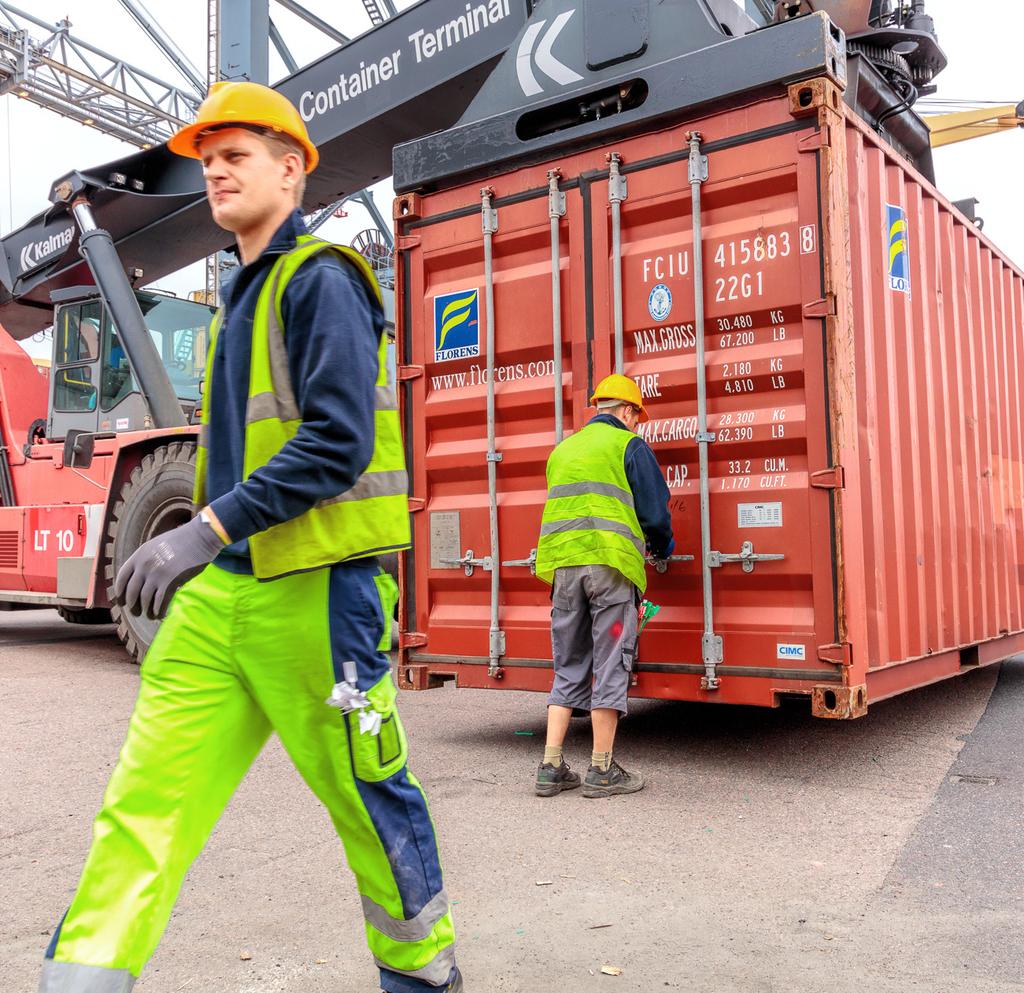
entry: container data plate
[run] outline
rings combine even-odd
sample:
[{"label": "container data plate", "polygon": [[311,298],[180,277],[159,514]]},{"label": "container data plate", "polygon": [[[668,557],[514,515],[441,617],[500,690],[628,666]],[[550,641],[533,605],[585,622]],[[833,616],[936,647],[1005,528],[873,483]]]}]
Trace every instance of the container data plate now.
[{"label": "container data plate", "polygon": [[738,505],[738,528],[771,528],[783,526],[783,514],[781,501],[771,503],[747,503]]},{"label": "container data plate", "polygon": [[461,533],[460,512],[430,512],[430,537],[431,569],[459,569],[458,560],[462,557],[460,531]]}]

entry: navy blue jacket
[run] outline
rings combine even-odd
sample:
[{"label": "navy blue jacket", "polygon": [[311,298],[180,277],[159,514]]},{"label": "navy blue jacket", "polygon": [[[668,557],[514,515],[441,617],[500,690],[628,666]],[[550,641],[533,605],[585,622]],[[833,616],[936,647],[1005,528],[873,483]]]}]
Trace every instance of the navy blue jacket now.
[{"label": "navy blue jacket", "polygon": [[[634,437],[627,446],[625,457],[625,472],[633,495],[635,512],[653,556],[657,558],[667,558],[674,549],[674,544],[669,507],[670,492],[652,449],[641,437]],[[626,431],[630,430],[612,414],[598,414],[588,422],[606,424]]]},{"label": "navy blue jacket", "polygon": [[245,412],[249,389],[252,329],[257,297],[275,260],[295,246],[297,236],[307,232],[298,209],[280,227],[260,257],[239,270],[223,292],[223,317],[211,369],[206,374],[210,401],[207,500],[234,542],[216,560],[231,571],[250,572],[247,537],[301,515],[320,501],[349,490],[370,463],[375,442],[374,395],[378,369],[378,348],[384,325],[383,311],[356,270],[332,253],[324,253],[305,263],[288,283],[281,303],[289,370],[302,422],[296,435],[269,462],[243,481]]}]

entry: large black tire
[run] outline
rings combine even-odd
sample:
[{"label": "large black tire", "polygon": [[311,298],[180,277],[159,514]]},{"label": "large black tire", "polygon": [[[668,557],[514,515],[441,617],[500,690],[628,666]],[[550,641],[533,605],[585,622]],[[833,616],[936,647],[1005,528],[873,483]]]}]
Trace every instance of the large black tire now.
[{"label": "large black tire", "polygon": [[[113,582],[118,570],[139,546],[157,535],[187,523],[193,512],[192,498],[195,469],[195,444],[189,440],[162,445],[146,456],[124,484],[110,516],[105,554],[108,592],[113,604]],[[161,622],[134,615],[114,602],[111,612],[118,634],[133,662],[140,662],[155,636]]]},{"label": "large black tire", "polygon": [[57,610],[62,619],[70,623],[87,625],[108,624],[112,622],[112,616],[111,611],[105,608],[71,608],[58,605]]}]

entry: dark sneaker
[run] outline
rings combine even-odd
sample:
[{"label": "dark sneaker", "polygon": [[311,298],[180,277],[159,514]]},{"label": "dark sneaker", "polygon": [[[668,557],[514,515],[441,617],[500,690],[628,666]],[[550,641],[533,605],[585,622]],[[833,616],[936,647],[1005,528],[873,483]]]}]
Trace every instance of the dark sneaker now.
[{"label": "dark sneaker", "polygon": [[595,766],[590,767],[583,784],[583,796],[589,798],[609,797],[616,795],[635,793],[643,789],[645,782],[643,775],[635,773],[629,773],[613,760],[608,770],[604,771]]},{"label": "dark sneaker", "polygon": [[554,796],[563,791],[578,788],[581,784],[580,776],[572,771],[564,761],[557,767],[549,763],[542,763],[538,768],[535,786],[535,792],[537,796],[546,797]]}]

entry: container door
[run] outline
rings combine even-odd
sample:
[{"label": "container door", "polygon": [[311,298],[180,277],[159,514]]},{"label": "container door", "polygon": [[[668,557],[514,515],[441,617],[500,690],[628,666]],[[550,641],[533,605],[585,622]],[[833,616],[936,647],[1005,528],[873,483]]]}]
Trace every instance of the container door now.
[{"label": "container door", "polygon": [[[636,145],[622,149],[627,188],[621,207],[622,324],[624,329],[624,371],[639,383],[652,419],[639,430],[654,450],[669,487],[677,551],[694,556],[694,562],[674,562],[665,575],[652,575],[647,597],[663,609],[641,638],[639,693],[692,698],[712,669],[723,685],[712,697],[733,702],[765,702],[765,678],[782,690],[802,680],[842,681],[837,665],[819,660],[819,648],[836,641],[836,578],[830,486],[830,446],[823,325],[817,158],[799,151],[800,133],[737,139],[726,148],[708,147],[708,179],[700,189],[706,322],[704,333],[708,428],[711,576],[708,606],[704,601],[699,464],[693,218],[685,138],[679,131],[677,149],[644,159]],[[608,261],[594,266],[593,379],[613,371],[615,314],[613,214],[608,181],[601,179],[591,185],[593,258]]]},{"label": "container door", "polygon": [[[582,300],[582,275],[570,271],[571,239],[584,228],[581,202],[569,200],[569,216],[557,215],[557,250],[553,252],[549,198],[543,193],[512,203],[496,202],[492,283],[495,348],[490,363],[487,349],[488,295],[480,205],[459,204],[468,216],[420,220],[407,229],[415,246],[405,252],[402,273],[405,327],[416,331],[402,335],[401,375],[408,380],[405,428],[412,476],[414,551],[405,558],[404,645],[412,650],[411,660],[438,666],[463,664],[460,682],[487,681],[494,644],[491,633],[492,576],[497,568],[501,661],[526,660],[542,681],[550,675],[550,609],[545,588],[531,572],[546,491],[545,464],[556,438],[556,366],[561,362],[561,423],[567,432],[579,418],[587,383],[573,377],[574,361],[585,363],[585,352],[571,343],[568,330],[559,334],[557,354],[553,326],[552,272],[559,273],[561,327],[570,329],[577,300]],[[488,380],[493,377],[495,394],[494,464],[499,536],[497,562],[492,554],[488,476],[489,456],[487,414]]]}]

